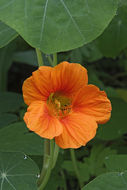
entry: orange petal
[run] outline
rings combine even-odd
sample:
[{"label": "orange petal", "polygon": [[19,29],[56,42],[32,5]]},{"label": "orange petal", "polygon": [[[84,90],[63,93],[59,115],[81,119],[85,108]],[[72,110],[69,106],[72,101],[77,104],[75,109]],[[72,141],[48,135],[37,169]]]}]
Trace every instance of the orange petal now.
[{"label": "orange petal", "polygon": [[30,105],[31,102],[38,100],[46,101],[49,96],[52,92],[54,92],[58,91],[68,95],[68,96],[73,95],[83,86],[87,84],[88,81],[87,70],[79,64],[73,63],[63,62],[53,68],[52,67],[44,66],[39,67],[39,69],[32,73],[32,77],[29,78],[24,82],[23,87],[23,94],[26,104]]},{"label": "orange petal", "polygon": [[74,112],[72,113],[61,120],[61,122],[63,126],[63,131],[61,135],[57,137],[55,137],[56,144],[62,148],[78,148],[81,146],[86,145],[86,143],[92,139],[95,135],[96,134],[97,124],[93,118],[93,117],[88,116],[81,113],[74,113]]},{"label": "orange petal", "polygon": [[62,124],[61,124],[57,118],[51,115],[50,114],[48,109],[46,103],[45,103],[41,101],[33,101],[28,108],[27,112],[25,113],[24,120],[27,126],[30,130],[35,132],[36,133],[40,136],[46,138],[51,139],[61,134],[63,130]]},{"label": "orange petal", "polygon": [[23,96],[24,100],[27,105],[30,105],[31,102],[39,100],[43,100],[43,97],[39,90],[37,89],[34,83],[33,78],[34,77],[30,77],[28,78],[24,81],[22,91],[23,89]]},{"label": "orange petal", "polygon": [[76,111],[78,111],[88,115],[94,117],[97,122],[98,123],[102,124],[106,122],[110,119],[111,113],[111,103],[109,99],[107,97],[106,93],[104,91],[100,91],[96,86],[92,85],[88,85],[86,86],[80,90],[74,100],[73,105],[73,109]]},{"label": "orange petal", "polygon": [[51,73],[53,69],[54,68],[46,66],[42,66],[40,67],[39,68],[39,69],[32,73],[33,80],[37,89],[40,91],[45,100],[46,100],[52,91],[52,84]]},{"label": "orange petal", "polygon": [[63,63],[61,63],[54,67],[52,74],[52,79],[53,91],[59,91],[63,92],[69,96],[70,95],[74,95],[79,89],[80,88],[88,83],[88,81],[87,70],[79,64],[75,63],[61,62]]}]

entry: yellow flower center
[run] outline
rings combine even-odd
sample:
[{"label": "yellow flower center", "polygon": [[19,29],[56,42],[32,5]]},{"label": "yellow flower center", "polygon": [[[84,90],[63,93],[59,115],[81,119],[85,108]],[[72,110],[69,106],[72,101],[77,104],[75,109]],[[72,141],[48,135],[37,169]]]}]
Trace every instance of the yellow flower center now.
[{"label": "yellow flower center", "polygon": [[47,101],[48,106],[50,111],[56,116],[58,116],[62,117],[68,115],[71,110],[71,99],[67,97],[66,96],[61,94],[62,93],[57,92],[55,93],[51,93]]}]

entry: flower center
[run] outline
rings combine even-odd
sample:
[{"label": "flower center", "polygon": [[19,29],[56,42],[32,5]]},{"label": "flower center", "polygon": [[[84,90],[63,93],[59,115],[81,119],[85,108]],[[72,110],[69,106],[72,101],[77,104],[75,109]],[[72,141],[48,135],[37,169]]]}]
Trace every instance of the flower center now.
[{"label": "flower center", "polygon": [[62,93],[57,92],[55,93],[51,93],[49,97],[48,98],[47,102],[49,109],[55,116],[59,116],[62,117],[68,115],[71,110],[71,106],[72,108],[71,103],[71,99],[67,97],[66,96],[61,94]]}]

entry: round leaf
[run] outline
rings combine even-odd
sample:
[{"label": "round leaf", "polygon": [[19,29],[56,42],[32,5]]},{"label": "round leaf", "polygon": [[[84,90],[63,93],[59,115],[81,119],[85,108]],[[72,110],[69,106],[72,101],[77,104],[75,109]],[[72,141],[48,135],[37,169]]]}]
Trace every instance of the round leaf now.
[{"label": "round leaf", "polygon": [[113,172],[109,173],[103,174],[99,176],[93,180],[88,184],[84,187],[83,186],[82,190],[103,190],[101,189],[106,190],[126,190],[127,188],[127,182],[126,184],[127,178],[127,172],[120,172],[122,173],[116,172]]},{"label": "round leaf", "polygon": [[12,151],[10,152],[16,151],[20,151],[26,153],[24,154],[35,155],[42,155],[43,151],[43,139],[37,135],[32,132],[29,132],[26,126],[23,122],[19,122],[10,125],[0,130],[0,151],[7,151],[5,152]]},{"label": "round leaf", "polygon": [[106,168],[110,171],[119,171],[120,172],[127,171],[127,155],[110,155],[105,158],[105,162],[104,162],[106,166]]},{"label": "round leaf", "polygon": [[0,190],[26,190],[37,190],[37,187],[36,182],[38,177],[39,171],[39,170],[36,164],[28,157],[22,153],[18,152],[12,153],[6,152],[8,153],[2,152],[0,152]]},{"label": "round leaf", "polygon": [[123,49],[127,47],[127,36],[126,38],[127,30],[127,3],[126,1],[126,5],[120,6],[117,12],[117,14],[114,18],[110,24],[104,32],[95,42],[98,47],[103,54],[104,56],[109,57],[116,57]]},{"label": "round leaf", "polygon": [[117,5],[118,0],[77,0],[36,0],[38,1],[33,0],[29,1],[13,0],[0,0],[0,19],[8,25],[17,31],[28,43],[34,47],[41,49],[45,53],[51,53],[69,50],[75,48],[79,47],[93,40],[102,33],[107,26],[110,22],[116,13]]}]

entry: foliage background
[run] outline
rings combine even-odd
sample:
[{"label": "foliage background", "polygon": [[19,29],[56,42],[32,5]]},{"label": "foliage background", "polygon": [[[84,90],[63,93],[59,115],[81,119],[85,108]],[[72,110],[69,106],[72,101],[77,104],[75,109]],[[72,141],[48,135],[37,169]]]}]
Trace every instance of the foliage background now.
[{"label": "foliage background", "polygon": [[[117,5],[116,0],[110,0],[107,4],[105,0],[91,0],[88,8],[84,10],[88,13],[85,15],[81,12],[82,0],[77,5],[76,1],[65,1],[67,4],[67,8],[62,0],[58,3],[54,4],[50,1],[48,5],[47,14],[45,11],[47,5],[42,1],[36,1],[44,5],[42,10],[38,10],[37,4],[32,1],[27,1],[27,6],[25,6],[24,1],[14,1],[0,0],[0,83],[0,175],[0,190],[20,189],[33,190],[37,190],[36,182],[39,176],[39,169],[41,171],[43,154],[43,140],[35,134],[28,131],[22,119],[26,110],[26,106],[23,101],[22,96],[22,85],[24,80],[32,74],[30,73],[37,69],[37,59],[34,47],[39,48],[44,52],[43,55],[45,65],[50,65],[48,58],[51,53],[58,52],[58,63],[64,60],[71,62],[77,62],[88,68],[89,84],[95,84],[101,89],[106,91],[112,103],[113,110],[111,119],[107,124],[99,126],[96,137],[85,146],[76,151],[77,162],[82,181],[85,185],[82,190],[94,190],[99,189],[110,190],[126,190],[127,188],[127,95],[127,0],[120,0]],[[71,189],[78,190],[79,187],[70,158],[70,154],[69,150],[60,150],[57,164],[46,187],[46,190],[63,190]],[[57,25],[53,26],[50,19],[41,26],[41,21],[47,17],[40,12],[45,13],[59,24],[58,15],[59,10],[63,10],[60,15],[59,19],[63,19],[63,25]],[[79,20],[79,27],[78,29],[74,18],[78,16]],[[3,172],[7,174],[6,180],[2,176]],[[25,12],[19,11],[25,7]],[[88,1],[84,1],[86,6]],[[24,16],[25,13],[29,14]]]}]

